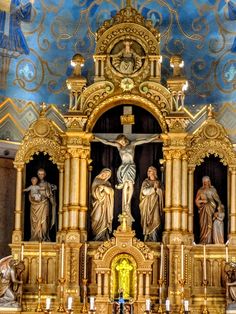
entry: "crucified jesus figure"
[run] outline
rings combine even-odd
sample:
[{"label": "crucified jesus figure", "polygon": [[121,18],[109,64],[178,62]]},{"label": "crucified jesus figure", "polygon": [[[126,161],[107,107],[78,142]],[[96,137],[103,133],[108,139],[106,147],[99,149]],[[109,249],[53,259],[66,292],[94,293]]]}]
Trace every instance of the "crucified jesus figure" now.
[{"label": "crucified jesus figure", "polygon": [[106,145],[113,146],[117,148],[121,159],[121,164],[118,169],[117,174],[118,185],[114,186],[118,189],[122,189],[122,212],[127,212],[132,222],[134,220],[131,214],[131,201],[133,193],[136,174],[136,166],[134,160],[135,146],[152,142],[158,139],[158,135],[155,135],[147,139],[141,139],[130,141],[125,135],[121,134],[113,141],[103,139],[95,136],[95,139]]}]

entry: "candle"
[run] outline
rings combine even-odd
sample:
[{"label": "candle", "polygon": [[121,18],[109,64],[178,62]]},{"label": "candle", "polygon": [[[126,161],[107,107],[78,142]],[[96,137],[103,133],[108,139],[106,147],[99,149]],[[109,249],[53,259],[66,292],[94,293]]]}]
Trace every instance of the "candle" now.
[{"label": "candle", "polygon": [[151,307],[151,300],[150,299],[146,299],[146,311],[150,311]]},{"label": "candle", "polygon": [[24,245],[22,242],[21,249],[21,261],[25,260],[24,259]]},{"label": "candle", "polygon": [[91,296],[90,297],[90,311],[94,311],[95,309],[95,297]]},{"label": "candle", "polygon": [[46,300],[46,310],[50,310],[51,304],[51,298],[47,297]]},{"label": "candle", "polygon": [[72,299],[72,297],[68,297],[68,308],[67,306],[68,310],[72,310],[73,297]]},{"label": "candle", "polygon": [[229,260],[228,251],[228,246],[226,243],[225,252],[225,256],[226,262],[227,264]]},{"label": "candle", "polygon": [[184,246],[182,242],[181,247],[181,278],[183,281],[184,277]]},{"label": "candle", "polygon": [[166,299],[166,311],[169,312],[170,310],[170,300],[168,299]]},{"label": "candle", "polygon": [[87,277],[87,243],[85,243],[84,250],[84,279],[88,278]]},{"label": "candle", "polygon": [[163,243],[161,243],[161,248],[160,263],[160,281],[163,277],[163,262],[164,258],[163,247]]},{"label": "candle", "polygon": [[38,277],[41,278],[42,272],[42,243],[40,240],[39,245],[39,258],[38,273]]},{"label": "candle", "polygon": [[184,300],[184,311],[187,312],[189,311],[189,301],[188,300]]},{"label": "candle", "polygon": [[203,265],[203,280],[206,280],[207,276],[206,278],[206,246],[204,243],[203,248],[203,258],[204,256]]},{"label": "candle", "polygon": [[61,278],[64,278],[64,258],[65,248],[65,244],[63,240],[61,248]]}]

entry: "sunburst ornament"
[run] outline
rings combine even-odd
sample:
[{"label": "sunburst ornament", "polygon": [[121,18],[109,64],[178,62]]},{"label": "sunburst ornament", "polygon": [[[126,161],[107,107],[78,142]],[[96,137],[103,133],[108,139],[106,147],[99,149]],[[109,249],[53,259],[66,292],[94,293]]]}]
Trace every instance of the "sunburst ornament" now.
[{"label": "sunburst ornament", "polygon": [[121,80],[120,86],[123,90],[124,91],[131,91],[134,87],[134,81],[130,78],[125,78]]}]

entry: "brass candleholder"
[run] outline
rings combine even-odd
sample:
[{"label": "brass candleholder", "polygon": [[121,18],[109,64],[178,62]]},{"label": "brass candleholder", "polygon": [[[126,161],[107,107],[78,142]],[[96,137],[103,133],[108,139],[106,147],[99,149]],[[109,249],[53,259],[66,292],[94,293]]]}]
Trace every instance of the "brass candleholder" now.
[{"label": "brass candleholder", "polygon": [[43,313],[47,314],[51,314],[53,312],[49,309],[47,309],[43,311],[45,312]]},{"label": "brass candleholder", "polygon": [[162,278],[160,278],[159,281],[159,302],[158,313],[164,313],[165,311],[163,310],[162,297],[162,287],[164,283],[164,279]]},{"label": "brass candleholder", "polygon": [[43,308],[41,302],[41,288],[42,278],[40,277],[37,278],[38,284],[38,297],[37,306],[35,310],[37,312],[43,312]]},{"label": "brass candleholder", "polygon": [[82,313],[88,313],[87,302],[87,280],[85,277],[82,281],[83,285],[83,304]]},{"label": "brass candleholder", "polygon": [[180,314],[184,314],[185,313],[184,304],[184,291],[185,281],[183,278],[179,280],[179,283],[181,287],[181,304],[179,312]]},{"label": "brass candleholder", "polygon": [[64,304],[64,290],[65,280],[64,278],[60,278],[59,280],[60,290],[60,299],[59,308],[58,306],[57,312],[61,312],[65,313],[66,312]]},{"label": "brass candleholder", "polygon": [[208,282],[205,278],[203,281],[204,291],[204,305],[203,309],[202,314],[209,314],[209,312],[207,306],[207,288]]}]

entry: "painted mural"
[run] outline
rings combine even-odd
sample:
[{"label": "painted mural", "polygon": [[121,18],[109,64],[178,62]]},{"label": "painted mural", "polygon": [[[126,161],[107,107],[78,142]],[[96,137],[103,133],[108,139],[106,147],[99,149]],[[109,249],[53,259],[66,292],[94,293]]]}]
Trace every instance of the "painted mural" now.
[{"label": "painted mural", "polygon": [[[31,8],[29,22],[29,14],[25,18],[27,22],[22,21],[18,23],[24,40],[22,53],[16,58],[12,58],[6,78],[6,84],[0,89],[0,95],[4,98],[13,96],[17,99],[39,103],[43,101],[55,104],[62,108],[68,103],[68,95],[65,83],[66,79],[71,73],[70,60],[75,53],[80,53],[85,57],[86,61],[83,71],[83,75],[92,80],[94,69],[92,56],[95,48],[96,31],[103,21],[109,18],[125,5],[125,1],[109,0],[105,1],[95,0],[35,0]],[[236,80],[236,0],[139,0],[131,2],[146,18],[151,19],[155,27],[161,30],[161,53],[164,59],[163,64],[163,80],[170,75],[169,59],[172,54],[181,54],[185,62],[185,73],[190,85],[186,99],[186,105],[192,107],[203,104],[212,103],[216,105],[234,101],[236,94],[235,84]],[[5,9],[0,6],[2,10],[0,17],[0,26],[2,30],[7,21],[3,19]],[[21,0],[21,5],[26,6],[29,1]],[[3,44],[0,37],[0,48]],[[11,47],[10,42],[7,47]]]}]

